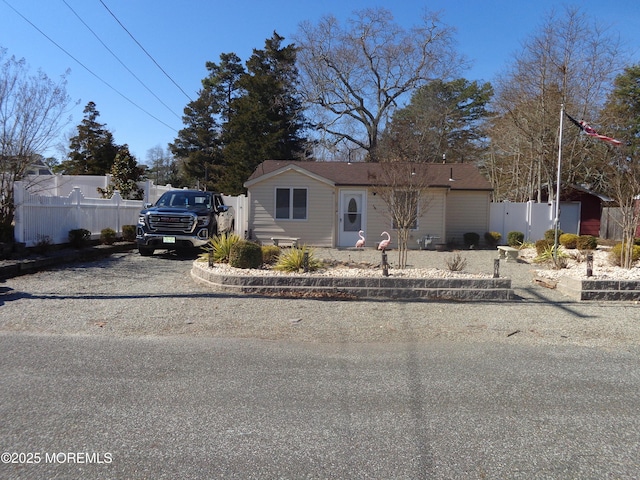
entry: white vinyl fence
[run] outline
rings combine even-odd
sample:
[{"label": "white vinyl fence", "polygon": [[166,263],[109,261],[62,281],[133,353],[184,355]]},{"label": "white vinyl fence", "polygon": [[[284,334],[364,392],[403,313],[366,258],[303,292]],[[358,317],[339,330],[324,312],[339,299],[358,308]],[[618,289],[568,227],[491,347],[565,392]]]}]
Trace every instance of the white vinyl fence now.
[{"label": "white vinyl fence", "polygon": [[36,195],[29,193],[21,182],[16,182],[14,191],[16,208],[15,219],[15,241],[27,244],[28,248],[46,240],[54,244],[67,243],[70,230],[82,228],[90,231],[93,238],[99,238],[101,230],[105,228],[111,228],[121,235],[123,225],[136,225],[138,214],[142,207],[143,202],[134,200],[123,200],[117,191],[111,199],[95,198],[85,198],[79,187],[74,188],[68,196],[52,196]]},{"label": "white vinyl fence", "polygon": [[[99,238],[102,229],[111,228],[121,237],[123,225],[135,225],[144,203],[154,203],[166,191],[173,189],[172,185],[158,186],[149,181],[141,184],[144,189],[144,200],[125,200],[116,192],[111,199],[97,198],[97,186],[107,185],[103,177],[79,178],[70,179],[84,185],[71,187],[68,181],[55,180],[51,176],[48,181],[34,182],[30,179],[24,182],[16,182],[14,188],[16,210],[15,217],[15,240],[29,247],[46,240],[53,244],[67,243],[69,230],[82,228],[90,231],[94,239]],[[248,218],[247,197],[243,195],[237,197],[223,196],[225,203],[235,209],[235,232],[243,238],[248,228]],[[54,194],[61,191],[70,193],[64,194]]]},{"label": "white vinyl fence", "polygon": [[[555,210],[555,204],[529,202],[521,203],[504,202],[502,203],[491,203],[490,208],[490,230],[501,233],[502,237],[501,243],[506,243],[508,232],[517,231],[524,233],[526,241],[534,241],[544,238],[545,231],[554,228]],[[579,233],[580,225],[580,202],[560,202],[560,229],[565,233]]]},{"label": "white vinyl fence", "polygon": [[[22,184],[30,193],[45,196],[52,196],[67,197],[73,192],[75,188],[79,188],[85,197],[90,198],[95,198],[99,197],[98,188],[106,189],[111,183],[111,175],[100,176],[82,175],[47,175],[37,176],[33,176],[28,176]],[[176,188],[169,185],[157,185],[150,180],[138,182],[138,186],[144,190],[144,202],[153,203],[165,192]]]}]

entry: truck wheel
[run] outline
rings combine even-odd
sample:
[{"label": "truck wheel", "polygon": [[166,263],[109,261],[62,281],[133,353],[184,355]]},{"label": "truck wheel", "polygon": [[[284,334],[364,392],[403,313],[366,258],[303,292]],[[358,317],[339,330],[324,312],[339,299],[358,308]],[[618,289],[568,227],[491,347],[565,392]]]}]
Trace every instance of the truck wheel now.
[{"label": "truck wheel", "polygon": [[139,247],[139,254],[142,256],[149,256],[153,255],[154,251],[154,249],[153,248]]}]

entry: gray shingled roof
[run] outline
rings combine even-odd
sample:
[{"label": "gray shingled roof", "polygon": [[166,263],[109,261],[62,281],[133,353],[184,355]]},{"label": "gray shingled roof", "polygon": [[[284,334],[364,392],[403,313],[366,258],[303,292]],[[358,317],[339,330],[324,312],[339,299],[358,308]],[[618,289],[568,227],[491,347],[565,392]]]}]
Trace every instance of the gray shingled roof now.
[{"label": "gray shingled roof", "polygon": [[[337,186],[372,186],[381,185],[389,182],[389,169],[394,169],[393,164],[361,162],[352,163],[342,162],[327,162],[268,160],[260,164],[246,182],[250,184],[256,183],[262,177],[292,166],[308,171],[311,174],[325,178]],[[446,187],[455,190],[492,190],[490,183],[474,165],[457,163],[436,164],[432,163],[417,163],[413,164],[403,164],[403,169],[415,172],[419,178],[428,178],[427,184],[431,187]]]}]

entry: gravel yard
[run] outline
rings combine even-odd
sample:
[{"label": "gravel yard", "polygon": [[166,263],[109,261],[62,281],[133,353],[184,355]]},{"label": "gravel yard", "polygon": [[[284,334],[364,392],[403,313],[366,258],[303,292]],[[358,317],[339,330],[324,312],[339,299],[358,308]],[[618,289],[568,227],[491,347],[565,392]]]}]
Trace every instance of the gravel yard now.
[{"label": "gravel yard", "polygon": [[[640,343],[640,311],[636,302],[573,302],[559,293],[532,283],[533,272],[539,267],[523,262],[500,262],[500,277],[511,278],[517,298],[507,302],[431,302],[341,301],[252,297],[216,293],[194,282],[190,275],[193,259],[158,253],[152,257],[142,257],[132,252],[115,254],[104,260],[79,264],[10,279],[2,285],[0,330],[57,334],[136,336],[180,335],[338,343],[349,342],[427,342],[434,339],[456,342],[497,342],[543,344],[570,344],[608,348],[636,348]],[[361,251],[317,249],[316,254],[321,258],[350,262],[379,263],[380,253],[372,249]],[[467,262],[466,272],[486,274],[492,273],[497,253],[493,251],[460,251]],[[414,268],[444,268],[449,252],[414,251],[409,253],[409,264]],[[390,251],[389,262],[393,264],[395,252]],[[392,266],[390,275],[398,273]]]}]

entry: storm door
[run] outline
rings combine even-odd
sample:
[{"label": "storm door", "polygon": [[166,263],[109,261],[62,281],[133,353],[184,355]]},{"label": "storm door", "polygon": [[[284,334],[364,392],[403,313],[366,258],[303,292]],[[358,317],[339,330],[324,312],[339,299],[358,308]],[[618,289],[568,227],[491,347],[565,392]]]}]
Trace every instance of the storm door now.
[{"label": "storm door", "polygon": [[343,247],[355,246],[359,238],[358,232],[362,230],[366,233],[366,190],[343,190],[340,194],[339,217],[338,221],[339,223],[338,229],[339,233],[338,242],[338,246]]}]

